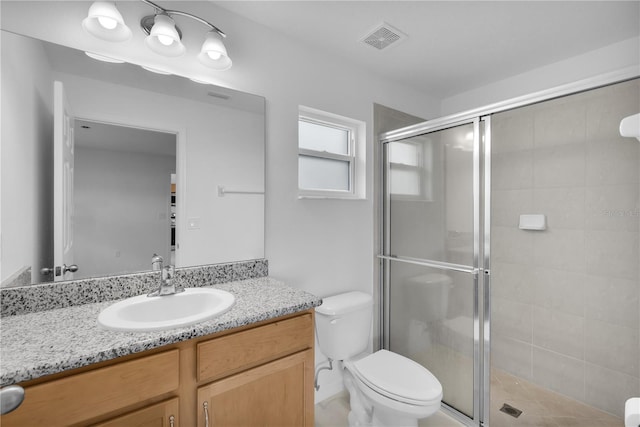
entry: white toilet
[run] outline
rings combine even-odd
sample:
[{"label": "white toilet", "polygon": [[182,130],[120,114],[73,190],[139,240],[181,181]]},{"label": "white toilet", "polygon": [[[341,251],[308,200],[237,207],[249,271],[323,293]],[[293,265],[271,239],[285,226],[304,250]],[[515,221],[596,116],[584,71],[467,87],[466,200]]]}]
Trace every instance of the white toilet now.
[{"label": "white toilet", "polygon": [[362,292],[348,292],[323,299],[323,304],[316,308],[316,329],[320,349],[331,360],[344,361],[344,383],[350,395],[351,411],[349,415],[349,426],[417,426],[419,419],[427,417],[439,410],[442,397],[442,386],[435,376],[421,365],[405,357],[386,350],[381,350],[369,355],[361,354],[366,350],[370,335],[373,301],[371,296]]}]

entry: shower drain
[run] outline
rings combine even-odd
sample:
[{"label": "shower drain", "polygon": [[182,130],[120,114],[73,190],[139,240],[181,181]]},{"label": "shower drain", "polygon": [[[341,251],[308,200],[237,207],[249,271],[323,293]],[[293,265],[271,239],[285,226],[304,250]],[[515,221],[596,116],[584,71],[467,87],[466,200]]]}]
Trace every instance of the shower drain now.
[{"label": "shower drain", "polygon": [[518,418],[522,413],[522,411],[508,404],[504,403],[502,407],[501,406],[500,411],[505,413],[515,418]]}]

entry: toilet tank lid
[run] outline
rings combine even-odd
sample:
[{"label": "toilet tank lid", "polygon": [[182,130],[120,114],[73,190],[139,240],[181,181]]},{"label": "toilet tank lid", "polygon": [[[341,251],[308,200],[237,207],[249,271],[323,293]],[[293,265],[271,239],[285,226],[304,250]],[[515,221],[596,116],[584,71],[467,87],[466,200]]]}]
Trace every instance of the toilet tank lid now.
[{"label": "toilet tank lid", "polygon": [[421,275],[412,277],[407,280],[414,283],[419,283],[423,285],[440,285],[444,283],[448,284],[452,282],[451,277],[445,274],[437,273],[429,273]]},{"label": "toilet tank lid", "polygon": [[372,296],[366,293],[358,291],[353,291],[344,293],[324,298],[322,304],[315,309],[317,313],[330,316],[341,315],[364,308],[372,306],[373,302]]}]

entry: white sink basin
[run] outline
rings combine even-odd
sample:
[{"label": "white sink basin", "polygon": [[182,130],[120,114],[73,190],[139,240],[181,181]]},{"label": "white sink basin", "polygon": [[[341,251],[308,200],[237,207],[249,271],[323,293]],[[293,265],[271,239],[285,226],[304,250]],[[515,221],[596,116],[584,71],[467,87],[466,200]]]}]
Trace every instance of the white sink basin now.
[{"label": "white sink basin", "polygon": [[211,288],[186,288],[184,292],[172,295],[150,297],[143,295],[129,298],[111,305],[103,310],[98,317],[98,323],[107,329],[123,331],[150,331],[170,329],[193,324],[214,318],[228,311],[235,304],[235,297],[229,292]]}]

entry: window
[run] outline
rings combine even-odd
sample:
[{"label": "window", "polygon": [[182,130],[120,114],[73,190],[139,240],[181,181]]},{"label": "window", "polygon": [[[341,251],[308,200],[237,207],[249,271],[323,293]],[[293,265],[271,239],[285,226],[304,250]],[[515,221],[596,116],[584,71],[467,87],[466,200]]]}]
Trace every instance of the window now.
[{"label": "window", "polygon": [[390,193],[397,198],[415,199],[422,200],[432,200],[432,187],[431,189],[432,177],[433,147],[431,141],[423,136],[419,136],[408,140],[389,143],[388,148],[388,155],[390,179]]},{"label": "window", "polygon": [[364,198],[364,164],[365,126],[363,122],[301,106],[299,110],[298,131],[299,148],[298,155],[298,184],[300,197],[350,198]]}]

